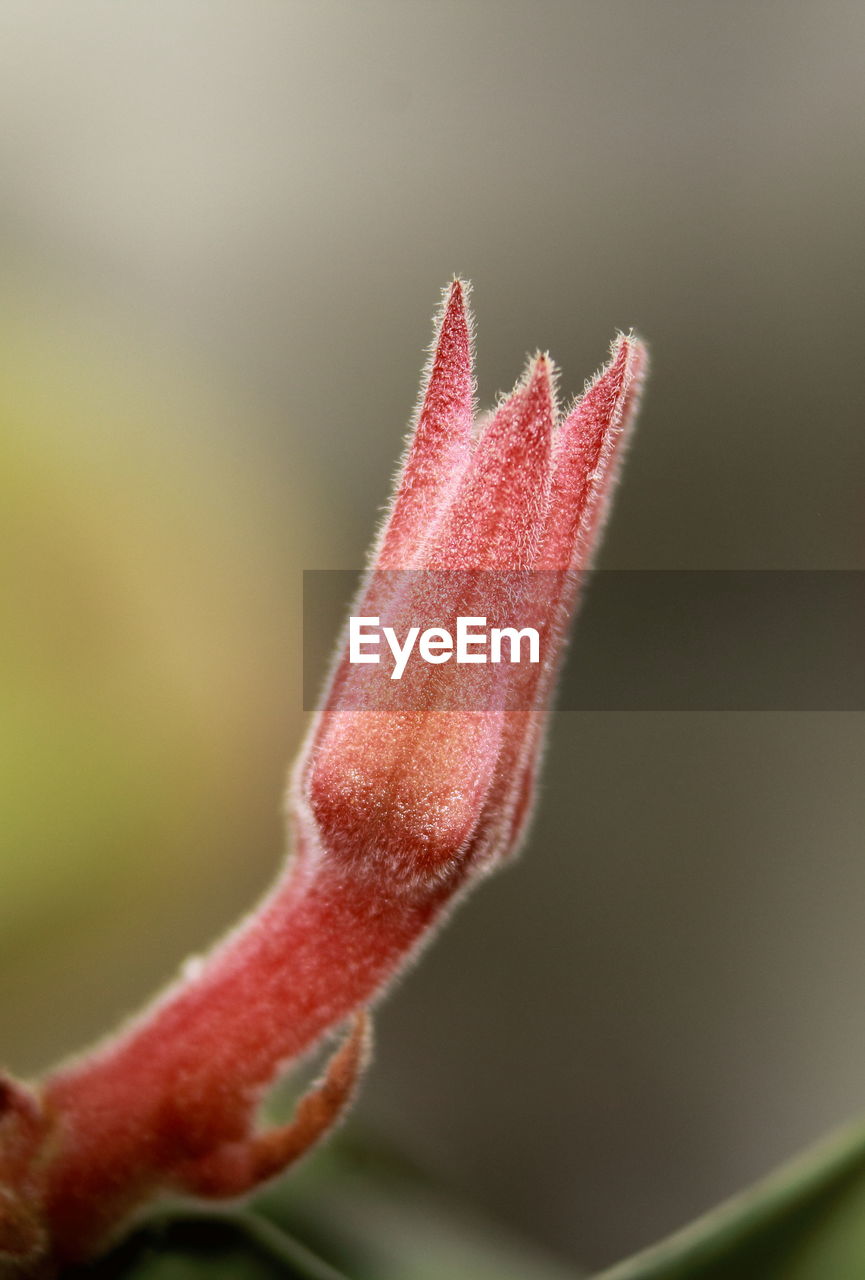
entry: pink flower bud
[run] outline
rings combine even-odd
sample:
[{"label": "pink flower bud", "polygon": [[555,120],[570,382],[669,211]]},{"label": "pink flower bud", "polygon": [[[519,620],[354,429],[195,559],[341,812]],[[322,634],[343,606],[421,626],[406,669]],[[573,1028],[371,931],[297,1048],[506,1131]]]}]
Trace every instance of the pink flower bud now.
[{"label": "pink flower bud", "polygon": [[[422,617],[493,616],[512,607],[543,636],[543,663],[499,676],[498,690],[511,709],[496,706],[490,680],[486,682],[491,709],[442,710],[442,675],[416,669],[403,677],[399,710],[387,685],[376,693],[376,675],[342,657],[296,772],[294,806],[304,841],[351,866],[354,875],[372,874],[394,891],[424,892],[426,884],[444,879],[455,885],[474,870],[512,851],[530,810],[531,786],[552,684],[576,599],[580,574],[587,566],[599,533],[624,436],[632,423],[645,363],[645,349],[633,339],[620,338],[608,365],[556,431],[552,367],[546,355],[534,358],[525,377],[475,439],[472,420],[472,364],[464,285],[456,280],[449,291],[424,398],[391,512],[354,614],[376,617],[389,605],[404,627]],[[465,686],[475,672],[457,674]]]},{"label": "pink flower bud", "polygon": [[[540,661],[464,666],[414,662],[396,683],[374,666],[353,664],[342,650],[293,777],[289,805],[295,852],[280,882],[252,915],[114,1038],[50,1074],[35,1097],[8,1082],[0,1095],[0,1259],[16,1259],[21,1273],[89,1256],[105,1245],[130,1213],[161,1190],[215,1197],[241,1195],[288,1166],[331,1126],[349,1102],[367,1052],[366,1008],[423,942],[466,884],[513,852],[526,826],[550,696],[581,580],[598,540],[623,443],[635,414],[646,358],[643,346],[630,336],[617,339],[611,361],[557,426],[552,363],[541,354],[485,425],[474,421],[471,334],[463,283],[455,281],[447,293],[421,404],[389,514],[376,546],[354,615],[388,617],[407,630],[419,619],[433,627],[481,616],[506,626],[515,614],[539,635]],[[319,1083],[301,1102],[293,1123],[274,1131],[256,1129],[255,1112],[265,1089],[284,1068],[350,1015],[353,1027]]]}]

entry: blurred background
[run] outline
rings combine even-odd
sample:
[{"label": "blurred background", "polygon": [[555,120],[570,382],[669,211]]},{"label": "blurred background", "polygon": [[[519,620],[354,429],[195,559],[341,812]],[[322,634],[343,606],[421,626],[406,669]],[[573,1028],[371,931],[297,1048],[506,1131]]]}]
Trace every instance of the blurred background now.
[{"label": "blurred background", "polygon": [[[861,569],[865,566],[862,320],[865,205],[865,8],[832,0],[566,2],[271,0],[127,3],[6,0],[0,11],[0,563],[0,1060],[19,1073],[35,1072],[112,1025],[230,923],[270,882],[283,851],[280,788],[303,729],[300,626],[301,570],[361,564],[402,445],[441,287],[458,271],[474,280],[481,403],[513,384],[529,350],[550,348],[570,396],[602,362],[614,329],[635,326],[651,343],[654,367],[641,425],[603,551],[608,569]],[[605,1263],[671,1229],[865,1105],[864,717],[853,713],[714,713],[560,712],[553,726],[538,817],[521,861],[481,889],[379,1013],[377,1058],[345,1140],[387,1147],[487,1223],[491,1238],[527,1240],[562,1276]]]}]

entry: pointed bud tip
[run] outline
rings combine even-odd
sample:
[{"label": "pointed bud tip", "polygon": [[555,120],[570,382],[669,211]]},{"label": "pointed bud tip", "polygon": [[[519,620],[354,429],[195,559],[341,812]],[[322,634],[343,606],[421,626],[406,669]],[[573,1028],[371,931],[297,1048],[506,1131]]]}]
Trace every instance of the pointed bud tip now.
[{"label": "pointed bud tip", "polygon": [[545,414],[554,415],[555,409],[555,382],[556,368],[547,352],[538,352],[531,358],[522,384],[528,402],[541,407]]},{"label": "pointed bud tip", "polygon": [[456,277],[443,292],[443,301],[437,326],[438,331],[436,345],[440,345],[443,340],[455,340],[470,353],[471,341],[471,320],[468,307],[468,296],[470,289],[468,282]]},{"label": "pointed bud tip", "polygon": [[614,365],[620,360],[628,366],[628,370],[631,377],[642,376],[646,371],[648,364],[648,349],[644,340],[632,329],[627,332],[619,331],[611,344],[611,357],[608,368]]},{"label": "pointed bud tip", "polygon": [[466,313],[468,300],[471,290],[471,285],[469,281],[455,276],[449,285],[443,290],[444,312],[446,316],[456,312]]},{"label": "pointed bud tip", "polygon": [[553,374],[554,366],[548,352],[544,352],[538,351],[530,361],[529,370],[529,381],[551,380]]},{"label": "pointed bud tip", "polygon": [[611,341],[609,359],[585,384],[582,395],[578,397],[568,415],[568,419],[574,416],[583,404],[588,404],[591,398],[601,394],[618,395],[626,387],[631,388],[632,393],[639,390],[648,366],[648,353],[645,343],[631,330],[626,333],[619,331]]}]

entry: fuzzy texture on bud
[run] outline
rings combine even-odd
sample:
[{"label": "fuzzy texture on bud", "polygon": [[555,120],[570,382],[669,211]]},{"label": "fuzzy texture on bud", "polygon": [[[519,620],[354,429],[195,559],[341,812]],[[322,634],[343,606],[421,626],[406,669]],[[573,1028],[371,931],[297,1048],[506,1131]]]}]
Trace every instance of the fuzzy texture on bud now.
[{"label": "fuzzy texture on bud", "polygon": [[[116,1036],[52,1072],[35,1091],[0,1078],[0,1275],[39,1276],[104,1249],[130,1215],[159,1192],[176,1191],[215,1198],[240,1196],[289,1166],[337,1120],[349,1103],[368,1051],[367,1010],[471,882],[513,853],[525,830],[554,679],[584,572],[596,547],[625,438],[634,418],[647,357],[634,337],[618,338],[609,363],[557,424],[552,364],[545,354],[535,357],[522,381],[483,424],[475,420],[471,327],[464,284],[457,279],[446,292],[420,406],[388,516],[377,541],[355,613],[412,619],[483,613],[505,620],[518,594],[521,618],[540,634],[544,661],[492,673],[411,667],[402,679],[408,696],[396,709],[377,702],[372,670],[339,657],[293,776],[288,805],[295,850],[281,879],[252,915]],[[348,1017],[351,1027],[321,1080],[302,1100],[291,1123],[275,1131],[256,1128],[255,1114],[264,1092],[278,1075]],[[441,692],[456,681],[479,690],[480,702],[443,710]],[[516,572],[520,585],[491,590]]]}]

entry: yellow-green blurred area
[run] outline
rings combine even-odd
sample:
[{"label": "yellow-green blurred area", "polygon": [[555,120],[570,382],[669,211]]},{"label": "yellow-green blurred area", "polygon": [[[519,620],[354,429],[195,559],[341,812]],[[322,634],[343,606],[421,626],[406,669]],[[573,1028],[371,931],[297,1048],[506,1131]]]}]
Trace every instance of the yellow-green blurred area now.
[{"label": "yellow-green blurred area", "polygon": [[[84,302],[18,277],[5,292],[0,320],[0,548],[3,588],[0,685],[3,892],[0,901],[4,1058],[19,1070],[31,1069],[124,1012],[139,987],[166,979],[166,958],[177,959],[221,926],[239,897],[261,889],[279,851],[279,788],[283,759],[299,732],[298,700],[291,683],[297,659],[297,530],[315,517],[312,484],[283,474],[278,484],[243,441],[256,427],[232,416],[223,396],[179,371],[162,347],[138,348]],[[284,556],[277,562],[263,534],[276,520],[285,536]]]},{"label": "yellow-green blurred area", "polygon": [[[865,8],[846,0],[574,0],[443,0],[434,4],[280,1],[5,0],[0,22],[0,1061],[22,1074],[36,1071],[112,1026],[251,905],[273,876],[283,848],[281,789],[301,732],[301,571],[361,565],[401,449],[440,289],[456,271],[474,280],[481,405],[517,380],[527,351],[549,348],[568,398],[601,363],[617,326],[645,334],[654,360],[644,415],[610,524],[601,565],[615,569],[862,569],[865,555],[861,271],[865,217]],[[682,1223],[865,1105],[864,726],[861,714],[561,713],[553,724],[535,828],[520,861],[478,890],[380,1011],[377,1056],[349,1132],[396,1148],[443,1192],[573,1267],[603,1265]]]}]

